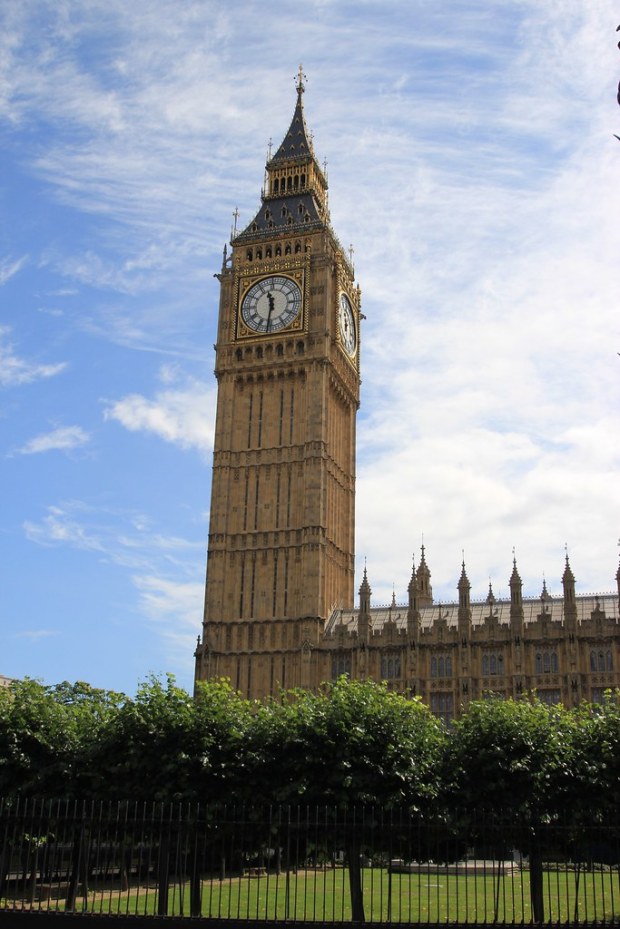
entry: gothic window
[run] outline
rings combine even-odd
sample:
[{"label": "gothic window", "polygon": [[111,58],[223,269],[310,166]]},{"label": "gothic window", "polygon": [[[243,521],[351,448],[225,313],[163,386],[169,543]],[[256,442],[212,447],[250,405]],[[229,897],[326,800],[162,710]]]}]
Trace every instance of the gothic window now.
[{"label": "gothic window", "polygon": [[450,692],[439,692],[437,693],[432,693],[430,699],[430,708],[434,715],[441,719],[445,724],[449,724],[453,718],[454,713],[453,702],[453,694]]},{"label": "gothic window", "polygon": [[266,256],[267,258],[271,258],[272,256],[272,250],[271,246],[268,246],[266,249]]},{"label": "gothic window", "polygon": [[290,175],[287,179],[287,190],[292,190],[292,178]]},{"label": "gothic window", "polygon": [[544,650],[536,653],[535,660],[535,670],[536,674],[543,674],[558,673],[559,668],[558,663],[557,652],[550,650]]},{"label": "gothic window", "polygon": [[502,675],[504,674],[504,657],[502,653],[493,651],[494,652],[484,652],[482,659],[482,672],[483,676]]},{"label": "gothic window", "polygon": [[280,245],[276,246],[276,252],[275,250],[276,257],[281,257],[282,252],[281,247]]},{"label": "gothic window", "polygon": [[269,209],[268,208],[265,212],[265,218],[266,220],[270,220],[271,218],[271,213]]},{"label": "gothic window", "polygon": [[546,690],[538,690],[537,695],[541,702],[549,706],[557,704],[561,702],[561,693],[559,689],[548,689]]},{"label": "gothic window", "polygon": [[241,361],[243,356],[242,350],[239,348],[238,348],[235,353],[237,362],[238,361]]},{"label": "gothic window", "polygon": [[282,357],[284,352],[282,344],[278,344],[276,347],[276,354],[278,357]]},{"label": "gothic window", "polygon": [[258,248],[260,249],[257,249],[256,254],[257,260],[258,260],[262,259],[263,255],[262,254],[262,249]]},{"label": "gothic window", "polygon": [[253,253],[252,249],[248,249],[247,252],[247,259],[248,261],[252,261],[253,259]]},{"label": "gothic window", "polygon": [[284,217],[285,217],[287,213],[287,209],[284,205],[281,210],[281,216]]},{"label": "gothic window", "polygon": [[291,246],[292,245],[288,244],[285,249],[285,255],[290,255],[292,251]]},{"label": "gothic window", "polygon": [[301,252],[301,245],[298,241],[295,245],[295,252],[296,254]]},{"label": "gothic window", "polygon": [[256,358],[258,359],[262,359],[263,357],[263,348],[260,346],[256,348]]},{"label": "gothic window", "polygon": [[600,649],[598,650],[592,650],[590,654],[590,669],[594,672],[598,672],[613,671],[613,661],[611,649],[606,650]]},{"label": "gothic window", "polygon": [[302,189],[305,188],[306,182],[306,177],[302,172],[300,180],[300,185]]},{"label": "gothic window", "polygon": [[345,675],[350,676],[351,672],[351,657],[350,653],[339,652],[332,656],[332,680],[337,680],[340,676]]},{"label": "gothic window", "polygon": [[438,654],[431,657],[431,678],[448,678],[452,676],[452,657],[448,654]]},{"label": "gothic window", "polygon": [[400,656],[396,653],[386,653],[381,655],[381,679],[392,679],[401,677],[401,661]]}]

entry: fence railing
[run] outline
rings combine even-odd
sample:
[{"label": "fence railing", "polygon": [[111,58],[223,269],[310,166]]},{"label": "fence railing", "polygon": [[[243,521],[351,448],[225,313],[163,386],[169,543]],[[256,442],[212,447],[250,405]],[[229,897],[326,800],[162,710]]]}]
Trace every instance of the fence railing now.
[{"label": "fence railing", "polygon": [[620,827],[610,823],[538,822],[495,815],[424,817],[400,811],[364,808],[344,810],[328,807],[273,807],[265,810],[165,804],[0,801],[0,914],[41,912],[103,915],[200,917],[221,920],[336,923],[365,922],[425,925],[451,924],[620,923]]}]

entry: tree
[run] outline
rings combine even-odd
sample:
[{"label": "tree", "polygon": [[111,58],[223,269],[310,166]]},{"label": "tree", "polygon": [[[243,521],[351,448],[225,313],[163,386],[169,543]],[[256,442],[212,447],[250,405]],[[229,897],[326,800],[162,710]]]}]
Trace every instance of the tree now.
[{"label": "tree", "polygon": [[99,754],[106,794],[117,799],[168,801],[197,801],[208,803],[223,799],[239,778],[241,757],[250,717],[250,705],[223,681],[201,682],[194,698],[177,685],[173,676],[169,674],[165,681],[153,676],[140,685],[135,697],[124,701],[101,742]]},{"label": "tree", "polygon": [[[418,699],[410,700],[374,682],[350,681],[343,677],[333,684],[326,684],[316,693],[297,691],[287,693],[257,710],[251,735],[253,764],[251,782],[263,801],[281,803],[327,804],[336,810],[359,805],[377,805],[385,809],[400,807],[419,809],[432,802],[439,792],[438,774],[445,733],[440,723]],[[364,921],[360,864],[362,833],[349,827],[341,837],[347,853],[354,921]],[[332,830],[331,841],[335,841],[336,832]]]},{"label": "tree", "polygon": [[472,703],[465,714],[454,724],[446,757],[449,785],[446,795],[446,803],[482,817],[489,814],[494,820],[500,813],[504,827],[498,835],[506,838],[510,827],[514,840],[529,852],[531,897],[534,920],[538,922],[543,920],[542,864],[540,843],[543,823],[559,816],[565,806],[573,775],[575,719],[562,705],[548,706],[535,699],[514,700],[494,699]]}]

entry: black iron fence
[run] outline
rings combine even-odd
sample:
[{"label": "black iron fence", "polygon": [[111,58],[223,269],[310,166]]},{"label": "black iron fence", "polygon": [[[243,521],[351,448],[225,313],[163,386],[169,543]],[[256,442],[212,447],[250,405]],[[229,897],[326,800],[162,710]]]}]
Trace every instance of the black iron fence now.
[{"label": "black iron fence", "polygon": [[165,804],[0,801],[0,922],[7,914],[58,913],[119,916],[188,917],[240,921],[347,923],[364,922],[428,925],[448,924],[620,923],[620,827],[610,823],[541,822],[490,815],[452,815],[429,818],[399,811],[321,807],[274,807],[264,810]]}]

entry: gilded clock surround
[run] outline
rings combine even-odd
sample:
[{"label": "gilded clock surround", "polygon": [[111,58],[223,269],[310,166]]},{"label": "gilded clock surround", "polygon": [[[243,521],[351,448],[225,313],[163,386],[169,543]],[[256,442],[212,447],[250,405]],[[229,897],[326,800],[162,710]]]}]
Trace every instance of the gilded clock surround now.
[{"label": "gilded clock surround", "polygon": [[[242,272],[237,279],[235,301],[238,308],[236,337],[240,340],[261,338],[262,339],[272,338],[277,334],[302,332],[306,329],[305,316],[307,302],[306,283],[306,268],[310,262],[305,262],[301,264],[282,263],[264,264],[259,271],[255,268]],[[243,317],[243,303],[247,296],[255,285],[272,278],[282,278],[292,281],[299,289],[301,296],[301,303],[299,311],[291,322],[281,328],[258,331],[247,324]]]}]

